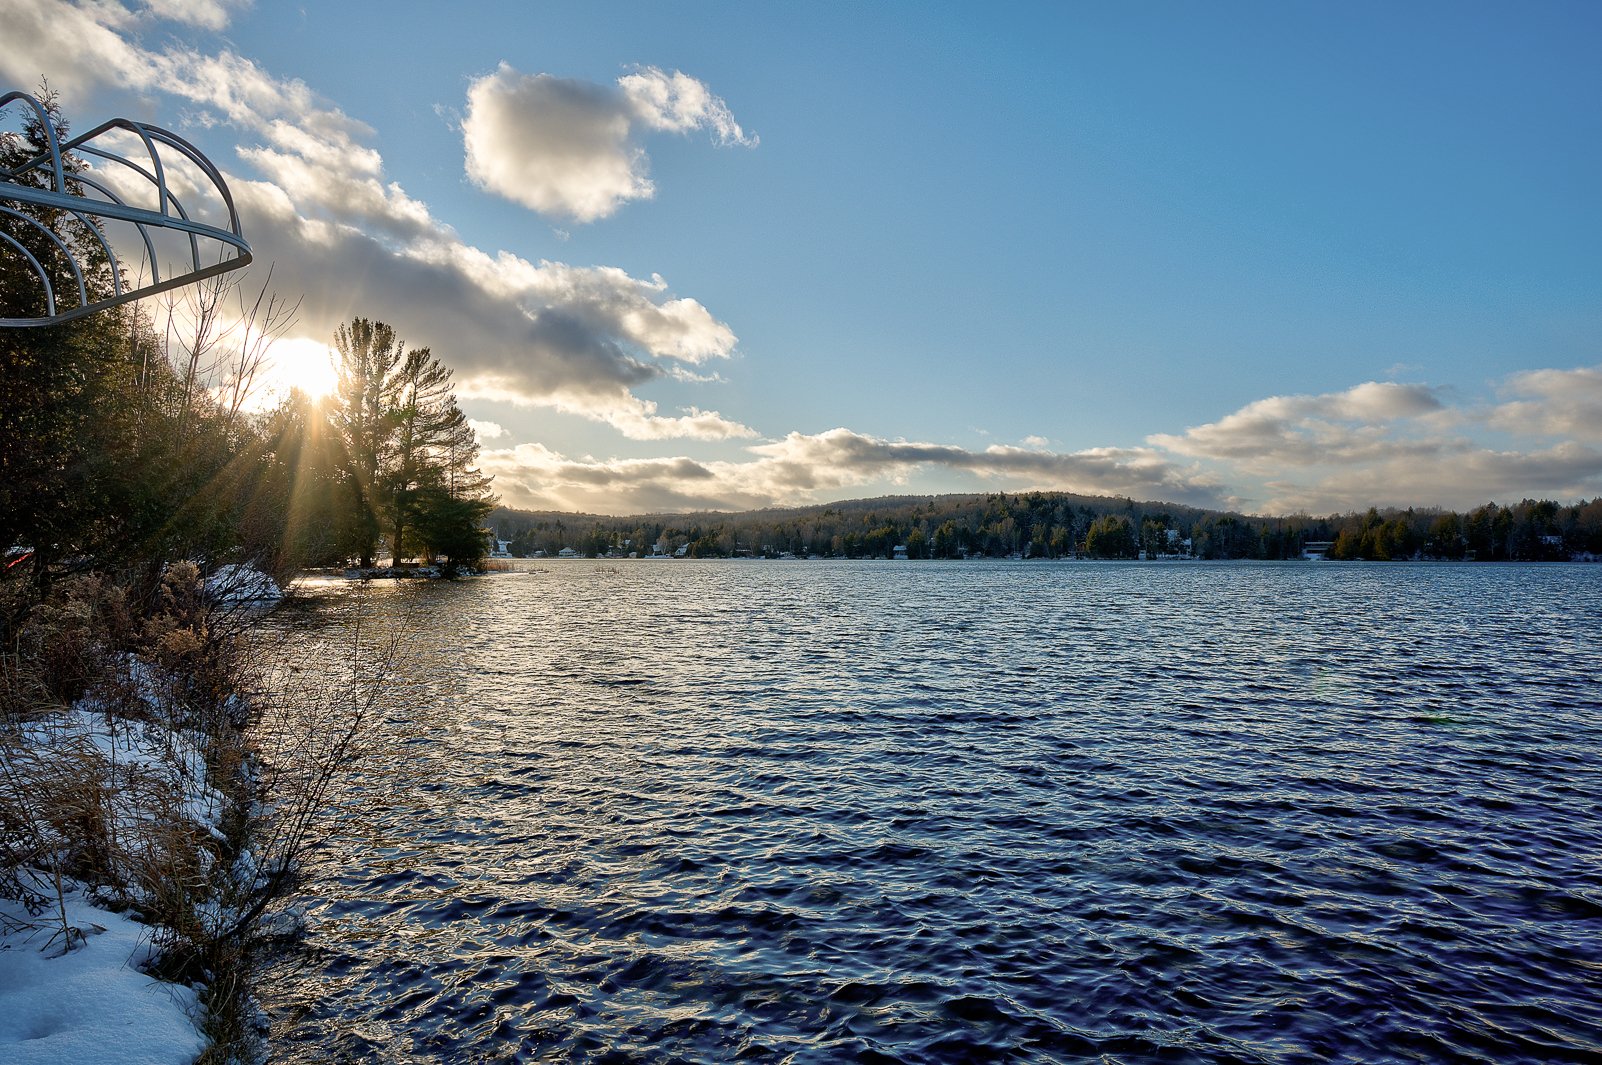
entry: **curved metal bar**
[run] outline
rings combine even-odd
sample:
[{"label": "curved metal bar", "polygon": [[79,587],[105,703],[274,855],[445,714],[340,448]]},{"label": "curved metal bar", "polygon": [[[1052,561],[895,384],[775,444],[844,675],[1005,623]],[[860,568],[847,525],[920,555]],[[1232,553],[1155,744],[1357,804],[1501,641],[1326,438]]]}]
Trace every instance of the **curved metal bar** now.
[{"label": "curved metal bar", "polygon": [[100,226],[91,221],[91,215],[84,212],[73,212],[74,216],[84,228],[94,235],[105,253],[112,277],[114,295],[120,295],[123,291],[121,270],[116,257]]},{"label": "curved metal bar", "polygon": [[[41,101],[30,94],[19,91],[11,91],[0,97],[0,111],[16,100],[24,100],[35,113],[46,136],[52,162],[52,173],[56,180],[58,191],[66,193],[63,176],[64,172],[61,159],[61,150],[54,126],[47,111]],[[19,174],[30,167],[25,167],[15,172]]]},{"label": "curved metal bar", "polygon": [[[47,272],[28,249],[5,233],[5,244],[23,254],[44,289],[49,316],[38,318],[0,318],[0,326],[32,326],[64,321],[214,276],[249,264],[254,257],[243,235],[237,206],[220,170],[190,142],[162,128],[116,117],[62,144],[41,101],[21,91],[0,95],[0,109],[17,100],[25,100],[44,129],[47,150],[9,170],[0,170],[0,211],[38,229],[64,254],[77,282],[79,307],[60,309]],[[69,246],[44,223],[4,201],[27,208],[68,213],[96,239],[110,263],[113,296],[90,303],[84,272]],[[228,214],[226,227],[194,220],[170,186],[162,149],[174,150],[200,172],[202,192],[208,182]],[[62,160],[76,154],[113,162],[137,174],[156,189],[155,211],[129,203],[105,183],[85,173],[70,173]],[[130,290],[124,283],[123,271],[104,229],[107,220],[132,224],[142,240],[151,268],[151,282]],[[189,269],[163,280],[151,232],[157,228],[181,233],[190,247]],[[149,158],[149,169],[128,157],[90,143],[113,129],[137,136]],[[217,263],[205,265],[200,242],[221,246]],[[48,170],[46,188],[21,182],[23,175]]]},{"label": "curved metal bar", "polygon": [[[177,199],[170,191],[167,185],[163,164],[149,130],[143,123],[121,119],[113,119],[81,138],[75,138],[76,141],[85,141],[111,128],[122,128],[134,132],[142,141],[150,158],[154,174],[151,179],[157,188],[157,203],[162,214],[167,214],[167,205],[169,201],[177,208],[180,216],[187,221],[188,216]],[[200,253],[196,236],[191,232],[188,237],[191,251],[191,267],[196,269],[200,268]],[[131,167],[139,169],[130,159],[124,161]]]},{"label": "curved metal bar", "polygon": [[[110,188],[98,181],[81,174],[75,179],[81,184],[88,185],[107,197],[109,202],[125,206],[125,202]],[[107,244],[98,227],[94,227],[96,233],[105,249],[114,271],[118,287],[117,292],[121,292],[120,269],[117,264],[116,257]],[[145,227],[135,227],[144,242],[149,259],[154,264],[156,257],[155,247]],[[159,276],[154,276],[155,268],[153,264],[153,281],[159,281]]]},{"label": "curved metal bar", "polygon": [[[40,263],[26,247],[7,234],[0,232],[0,239],[11,245],[24,256],[31,265],[45,292],[47,310],[49,314],[54,315],[55,311],[55,301],[53,288],[47,274]],[[10,324],[14,322],[20,323],[26,320],[18,319],[0,319],[0,325]]]},{"label": "curved metal bar", "polygon": [[80,304],[88,302],[86,282],[80,266],[63,240],[41,222],[12,208],[0,206],[0,211],[16,218],[40,231],[48,240],[54,244],[66,260],[74,277],[79,296]]},{"label": "curved metal bar", "polygon": [[[176,149],[198,168],[212,184],[228,209],[230,231],[240,233],[237,210],[222,175],[206,156],[186,140],[166,130],[125,119],[113,119],[80,138],[76,138],[65,147],[69,150],[77,150],[118,162],[140,174],[157,186],[159,210],[166,215],[169,201],[183,219],[189,220],[181,202],[166,185],[162,163],[153,142],[158,141]],[[154,173],[145,170],[131,160],[99,149],[80,145],[111,128],[126,129],[141,137],[152,159]],[[201,263],[196,236],[190,235],[192,262],[197,269]]]},{"label": "curved metal bar", "polygon": [[219,169],[197,148],[185,139],[160,127],[147,127],[157,139],[182,152],[212,183],[228,210],[230,231],[241,234],[239,217],[232,195]]},{"label": "curved metal bar", "polygon": [[[157,177],[133,161],[98,148],[85,146],[78,149],[79,153],[107,159],[135,172],[153,184],[157,184]],[[189,221],[188,215],[178,198],[168,190],[158,204],[159,213],[166,217],[172,217],[166,209],[169,200],[182,220]],[[145,227],[141,225],[138,230],[145,241],[151,265],[153,282],[160,282],[159,267],[154,249]],[[189,237],[191,248],[191,268],[198,268],[200,264],[196,238],[192,233]],[[93,182],[95,188],[114,199],[119,205],[128,206],[103,185]],[[81,174],[74,179],[83,181]]]}]

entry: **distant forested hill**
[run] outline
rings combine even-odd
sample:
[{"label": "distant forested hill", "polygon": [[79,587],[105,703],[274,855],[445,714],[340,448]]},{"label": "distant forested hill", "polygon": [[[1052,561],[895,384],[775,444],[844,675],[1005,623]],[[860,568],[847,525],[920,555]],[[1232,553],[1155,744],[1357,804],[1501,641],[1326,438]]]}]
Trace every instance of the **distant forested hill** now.
[{"label": "distant forested hill", "polygon": [[1489,503],[1465,513],[1428,509],[1389,510],[1326,516],[1249,516],[1168,503],[1034,491],[1023,493],[885,497],[735,513],[709,512],[618,517],[496,508],[486,520],[515,556],[555,555],[565,548],[590,557],[681,553],[690,557],[810,555],[853,558],[891,557],[899,546],[911,558],[1007,557],[1180,557],[1281,559],[1299,557],[1307,544],[1329,542],[1333,558],[1402,559],[1559,560],[1602,553],[1602,498],[1572,505],[1528,499],[1510,507]]}]

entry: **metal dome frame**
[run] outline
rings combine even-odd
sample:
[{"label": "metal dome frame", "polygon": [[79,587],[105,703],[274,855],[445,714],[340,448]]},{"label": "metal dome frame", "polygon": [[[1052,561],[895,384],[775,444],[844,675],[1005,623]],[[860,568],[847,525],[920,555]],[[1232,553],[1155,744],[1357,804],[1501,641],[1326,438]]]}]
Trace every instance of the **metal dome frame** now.
[{"label": "metal dome frame", "polygon": [[[44,291],[47,316],[28,318],[0,317],[0,327],[36,327],[68,321],[117,305],[199,281],[248,265],[253,257],[228,186],[214,164],[188,141],[163,128],[116,117],[62,144],[44,104],[31,94],[12,90],[0,97],[0,112],[16,100],[29,104],[46,135],[48,150],[12,169],[0,169],[0,213],[37,228],[66,259],[76,291],[76,306],[63,307],[47,270],[25,246],[8,234],[0,231],[0,254],[15,253],[25,261]],[[65,211],[95,237],[106,256],[112,276],[113,296],[91,301],[82,267],[68,245],[51,228],[28,213],[27,208]],[[168,185],[161,147],[177,153],[194,166],[210,182],[228,215],[227,229],[193,220]],[[148,181],[156,191],[158,209],[153,211],[129,204],[91,171],[68,173],[62,158],[74,154],[118,165]],[[150,266],[150,279],[131,288],[124,282],[123,270],[98,218],[133,224],[142,240]],[[173,230],[188,236],[189,267],[164,279],[151,236],[153,230]],[[134,134],[144,146],[149,165],[90,143],[113,129]],[[44,188],[19,182],[23,175],[42,170],[49,176]],[[217,253],[217,262],[203,262],[202,249]],[[69,184],[86,192],[69,191]]]}]

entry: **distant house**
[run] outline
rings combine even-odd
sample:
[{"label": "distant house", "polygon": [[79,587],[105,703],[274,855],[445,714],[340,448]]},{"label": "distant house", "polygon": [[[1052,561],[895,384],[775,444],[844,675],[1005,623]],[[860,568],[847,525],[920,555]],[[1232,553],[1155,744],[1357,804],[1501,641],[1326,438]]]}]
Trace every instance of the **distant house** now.
[{"label": "distant house", "polygon": [[558,558],[574,558],[579,557],[579,552],[570,547],[563,547],[558,553]]},{"label": "distant house", "polygon": [[897,559],[904,560],[908,558],[907,546],[903,544],[899,544],[894,546],[892,550],[892,558]]},{"label": "distant house", "polygon": [[1304,541],[1302,553],[1302,558],[1310,560],[1325,560],[1333,546],[1333,541]]}]

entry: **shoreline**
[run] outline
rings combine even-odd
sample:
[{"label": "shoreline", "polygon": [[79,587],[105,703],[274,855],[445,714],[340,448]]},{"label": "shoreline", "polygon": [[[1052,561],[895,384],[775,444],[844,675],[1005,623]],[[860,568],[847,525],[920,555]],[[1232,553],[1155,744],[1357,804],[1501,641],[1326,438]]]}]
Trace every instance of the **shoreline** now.
[{"label": "shoreline", "polygon": [[256,572],[249,583],[201,582],[196,566],[184,562],[167,567],[155,610],[129,613],[126,590],[98,577],[66,583],[29,618],[20,670],[45,671],[52,660],[67,659],[84,672],[80,683],[41,672],[34,698],[8,700],[0,716],[0,812],[5,816],[0,885],[0,1061],[252,1063],[266,1056],[252,993],[252,960],[263,932],[263,911],[287,884],[274,871],[272,812],[255,728],[270,698],[249,645],[251,606],[281,598],[275,583],[268,598]]}]

